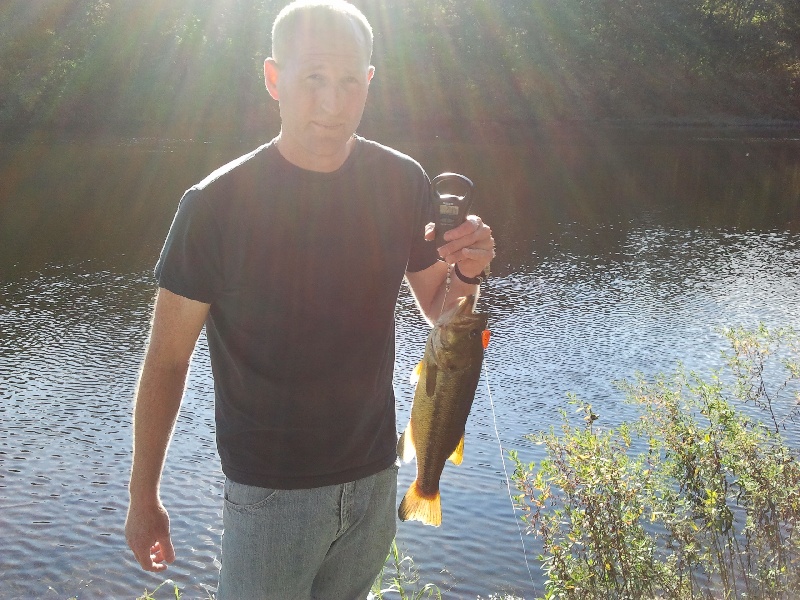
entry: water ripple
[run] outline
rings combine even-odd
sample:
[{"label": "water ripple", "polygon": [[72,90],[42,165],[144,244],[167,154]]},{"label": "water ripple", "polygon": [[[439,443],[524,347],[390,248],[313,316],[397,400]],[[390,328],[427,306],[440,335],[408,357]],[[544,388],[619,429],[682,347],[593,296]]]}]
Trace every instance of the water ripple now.
[{"label": "water ripple", "polygon": [[[542,450],[523,437],[557,424],[570,392],[594,404],[604,426],[635,416],[631,407],[623,404],[613,381],[643,373],[670,372],[679,360],[702,372],[717,367],[724,341],[717,328],[734,325],[800,325],[800,236],[788,232],[672,227],[654,219],[639,226],[625,222],[605,224],[602,232],[582,224],[566,224],[549,238],[535,243],[531,262],[490,279],[480,303],[489,311],[493,334],[468,427],[464,465],[446,468],[442,482],[444,524],[438,530],[411,523],[400,526],[399,541],[421,567],[424,580],[440,583],[454,597],[472,597],[498,590],[529,589],[518,533],[505,486],[501,456],[489,394],[494,403],[502,448],[517,449],[525,460],[540,460]],[[159,584],[165,577],[141,572],[126,547],[123,534],[130,460],[130,412],[132,395],[145,341],[154,289],[149,270],[119,273],[101,262],[50,267],[0,284],[0,523],[7,545],[0,563],[0,598],[131,597]],[[178,559],[167,574],[180,585],[185,598],[203,598],[216,587],[221,521],[221,476],[214,438],[213,391],[206,340],[201,336],[164,475],[162,496],[170,511]],[[398,301],[395,389],[399,424],[407,422],[413,393],[407,377],[423,353],[427,329],[406,289]],[[401,468],[398,482],[402,493],[414,477],[414,464]],[[529,558],[539,551],[534,538],[525,537]],[[789,439],[800,447],[796,431]]]}]

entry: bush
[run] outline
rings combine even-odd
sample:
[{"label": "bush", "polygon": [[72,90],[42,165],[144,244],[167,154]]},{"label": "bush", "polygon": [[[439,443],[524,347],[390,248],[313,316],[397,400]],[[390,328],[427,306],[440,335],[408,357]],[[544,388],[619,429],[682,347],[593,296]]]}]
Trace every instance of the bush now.
[{"label": "bush", "polygon": [[[521,493],[517,498],[529,528],[542,539],[544,551],[540,557],[546,577],[545,598],[670,598],[795,598],[800,591],[800,462],[781,436],[783,428],[797,419],[800,396],[797,391],[800,371],[797,334],[789,328],[771,332],[762,326],[757,331],[726,330],[733,354],[725,355],[727,369],[706,380],[679,367],[674,376],[620,383],[628,402],[637,404],[642,415],[638,422],[600,431],[591,405],[573,399],[584,422],[575,426],[564,411],[561,431],[528,436],[546,449],[546,460],[525,465],[514,452],[515,481]],[[760,423],[752,414],[766,415],[767,424]]]}]

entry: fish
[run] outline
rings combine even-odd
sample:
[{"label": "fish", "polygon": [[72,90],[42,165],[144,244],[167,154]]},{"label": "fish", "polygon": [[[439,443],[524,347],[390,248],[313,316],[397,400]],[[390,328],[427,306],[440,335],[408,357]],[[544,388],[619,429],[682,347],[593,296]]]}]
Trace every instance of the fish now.
[{"label": "fish", "polygon": [[423,357],[412,376],[417,379],[409,424],[398,439],[397,454],[406,464],[416,456],[417,472],[398,509],[398,515],[401,520],[416,520],[431,526],[440,526],[442,518],[439,481],[447,459],[459,466],[463,459],[465,426],[474,398],[489,337],[487,313],[475,313],[476,294],[460,297],[457,304],[438,319],[428,336]]}]

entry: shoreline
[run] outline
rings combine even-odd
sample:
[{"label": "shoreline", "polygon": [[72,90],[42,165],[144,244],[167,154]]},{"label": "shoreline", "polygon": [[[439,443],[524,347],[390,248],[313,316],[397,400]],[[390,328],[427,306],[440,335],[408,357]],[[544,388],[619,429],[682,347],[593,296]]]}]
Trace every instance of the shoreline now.
[{"label": "shoreline", "polygon": [[[492,120],[472,121],[467,124],[441,120],[417,121],[364,117],[358,131],[364,137],[397,141],[424,143],[452,142],[486,144],[522,144],[527,142],[658,143],[697,141],[771,141],[800,142],[800,120],[698,118],[676,119],[627,119],[538,121],[516,120]],[[155,126],[151,124],[125,123],[18,126],[8,123],[0,123],[0,136],[4,142],[12,144],[27,141],[37,143],[59,142],[85,139],[114,140],[125,139],[158,142],[211,142],[220,143],[257,140],[260,144],[276,133],[279,127],[269,119],[256,123],[244,123],[238,127],[206,126],[199,124],[183,124],[172,127]]]}]

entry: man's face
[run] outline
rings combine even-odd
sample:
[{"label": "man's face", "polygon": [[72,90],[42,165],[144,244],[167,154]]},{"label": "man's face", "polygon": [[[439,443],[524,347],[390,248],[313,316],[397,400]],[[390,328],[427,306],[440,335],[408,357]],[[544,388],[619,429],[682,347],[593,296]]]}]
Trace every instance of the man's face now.
[{"label": "man's face", "polygon": [[[361,119],[373,70],[369,63],[365,42],[355,29],[347,24],[299,29],[293,41],[291,51],[277,64],[268,60],[265,66],[268,90],[279,102],[281,118],[281,135],[279,147],[286,158],[297,165],[310,170],[331,171],[341,166],[349,152],[351,139]],[[270,87],[270,67],[274,69],[274,81]]]}]

